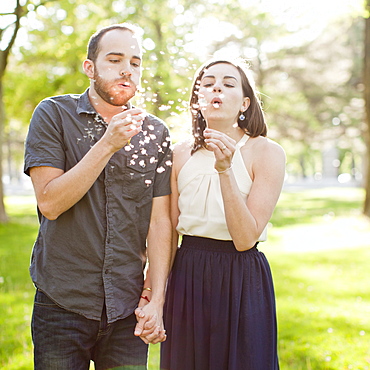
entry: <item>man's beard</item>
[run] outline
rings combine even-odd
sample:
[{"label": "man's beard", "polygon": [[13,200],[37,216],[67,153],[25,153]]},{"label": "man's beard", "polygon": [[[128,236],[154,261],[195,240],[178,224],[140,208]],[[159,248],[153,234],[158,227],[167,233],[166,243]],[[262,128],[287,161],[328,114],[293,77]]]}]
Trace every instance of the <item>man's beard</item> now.
[{"label": "man's beard", "polygon": [[[94,77],[94,88],[97,94],[106,102],[111,105],[116,106],[123,106],[135,95],[135,91],[130,90],[129,92],[123,91],[117,89],[117,93],[111,93],[109,85],[113,81],[107,81],[101,78],[97,70],[95,70]],[[132,81],[129,82],[132,84]],[[114,87],[113,90],[114,92]]]}]

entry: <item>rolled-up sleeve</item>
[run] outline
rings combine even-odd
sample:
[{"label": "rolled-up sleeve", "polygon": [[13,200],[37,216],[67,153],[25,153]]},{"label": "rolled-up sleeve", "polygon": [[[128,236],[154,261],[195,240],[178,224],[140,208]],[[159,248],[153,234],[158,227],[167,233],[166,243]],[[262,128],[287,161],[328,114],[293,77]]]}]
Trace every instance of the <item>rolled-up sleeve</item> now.
[{"label": "rolled-up sleeve", "polygon": [[30,168],[41,166],[48,166],[62,169],[65,170],[65,151],[63,143],[63,137],[61,119],[53,102],[46,99],[37,106],[34,112],[31,120],[27,137],[25,144],[25,154],[24,171],[28,176]]}]

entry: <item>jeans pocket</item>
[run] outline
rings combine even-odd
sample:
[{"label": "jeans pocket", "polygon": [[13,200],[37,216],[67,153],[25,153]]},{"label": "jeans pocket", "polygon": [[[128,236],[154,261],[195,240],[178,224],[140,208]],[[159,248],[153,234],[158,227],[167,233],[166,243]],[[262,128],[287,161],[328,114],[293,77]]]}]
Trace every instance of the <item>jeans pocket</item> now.
[{"label": "jeans pocket", "polygon": [[36,291],[34,304],[37,306],[43,306],[58,307],[58,305],[53,301],[44,293],[41,290],[37,289]]}]

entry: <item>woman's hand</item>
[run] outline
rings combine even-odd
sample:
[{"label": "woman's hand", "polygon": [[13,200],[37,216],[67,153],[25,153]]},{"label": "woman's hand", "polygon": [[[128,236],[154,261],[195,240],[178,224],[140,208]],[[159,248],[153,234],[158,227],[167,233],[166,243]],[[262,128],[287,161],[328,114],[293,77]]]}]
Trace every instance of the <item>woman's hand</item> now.
[{"label": "woman's hand", "polygon": [[205,142],[208,149],[214,152],[216,161],[215,162],[215,170],[220,173],[227,171],[232,165],[232,159],[236,149],[236,141],[231,138],[225,134],[219,131],[208,128],[207,127],[204,131]]}]

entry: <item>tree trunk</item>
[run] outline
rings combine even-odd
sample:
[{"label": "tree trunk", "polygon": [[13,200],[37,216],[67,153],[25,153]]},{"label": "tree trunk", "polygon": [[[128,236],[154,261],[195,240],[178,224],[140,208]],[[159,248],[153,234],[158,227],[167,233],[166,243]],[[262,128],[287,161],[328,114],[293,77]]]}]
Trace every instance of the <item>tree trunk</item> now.
[{"label": "tree trunk", "polygon": [[5,209],[4,200],[4,188],[2,179],[3,177],[3,165],[2,167],[3,162],[4,134],[5,113],[3,101],[3,91],[2,80],[0,77],[0,223],[5,223],[9,220],[8,219]]},{"label": "tree trunk", "polygon": [[[5,110],[3,98],[3,80],[8,62],[8,58],[12,47],[14,43],[17,33],[20,27],[20,19],[22,15],[22,7],[19,0],[17,0],[15,6],[14,12],[8,14],[13,14],[15,18],[13,33],[7,46],[4,50],[0,50],[0,223],[6,223],[8,220],[5,209],[4,200],[4,188],[2,180],[3,176],[3,154],[4,142],[5,114]],[[3,29],[1,29],[0,36],[3,36]]]},{"label": "tree trunk", "polygon": [[365,118],[367,126],[367,129],[365,133],[365,138],[367,149],[367,157],[365,173],[365,181],[364,185],[366,193],[364,205],[364,214],[370,218],[370,157],[370,0],[366,0],[366,6],[365,4],[367,13],[365,19],[365,25],[364,58],[364,83],[365,87],[364,91],[365,109]]}]

